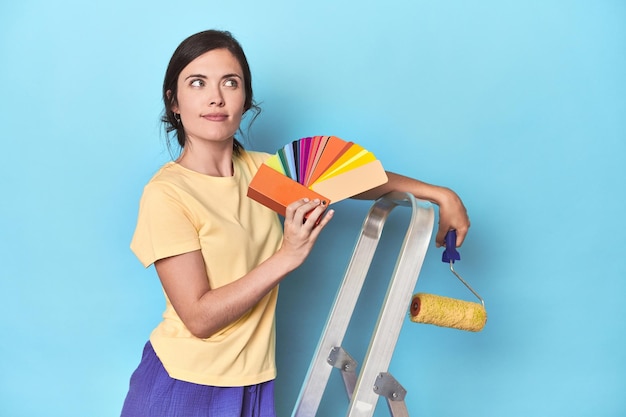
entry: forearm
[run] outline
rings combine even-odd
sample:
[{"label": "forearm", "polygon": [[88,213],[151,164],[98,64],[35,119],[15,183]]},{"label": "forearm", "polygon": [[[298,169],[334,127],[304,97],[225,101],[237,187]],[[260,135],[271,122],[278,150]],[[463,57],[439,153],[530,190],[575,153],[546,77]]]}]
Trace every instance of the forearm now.
[{"label": "forearm", "polygon": [[423,182],[419,180],[408,177],[391,172],[387,172],[388,182],[382,185],[357,195],[353,197],[359,199],[374,200],[390,192],[394,191],[407,192],[413,195],[417,198],[428,201],[438,205],[450,198],[449,194],[454,192],[444,187],[437,186]]},{"label": "forearm", "polygon": [[380,186],[355,196],[354,198],[374,200],[392,191],[406,192],[410,193],[419,199],[429,201],[439,206],[439,225],[435,239],[437,247],[445,244],[445,236],[449,230],[456,230],[457,238],[456,245],[461,246],[470,227],[470,221],[463,203],[458,195],[452,190],[446,187],[438,186],[426,183],[415,179],[390,172],[387,172],[388,178],[388,182]]},{"label": "forearm", "polygon": [[193,312],[185,324],[196,337],[207,338],[237,320],[256,305],[260,301],[273,289],[293,270],[283,259],[279,253],[277,253],[239,279],[219,288],[207,290],[198,300]]},{"label": "forearm", "polygon": [[156,261],[155,267],[164,289],[177,314],[191,333],[198,338],[208,338],[216,332],[235,321],[248,311],[274,288],[293,268],[290,263],[284,261],[284,255],[278,252],[242,277],[226,285],[216,288],[210,287],[203,258],[200,251],[195,251]]}]

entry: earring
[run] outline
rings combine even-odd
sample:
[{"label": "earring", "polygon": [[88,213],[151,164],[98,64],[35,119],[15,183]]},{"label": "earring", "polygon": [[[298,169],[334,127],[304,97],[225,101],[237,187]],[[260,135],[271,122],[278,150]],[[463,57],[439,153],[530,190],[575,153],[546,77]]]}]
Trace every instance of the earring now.
[{"label": "earring", "polygon": [[180,114],[176,113],[174,113],[174,117],[176,121],[177,124],[181,124],[181,121]]}]

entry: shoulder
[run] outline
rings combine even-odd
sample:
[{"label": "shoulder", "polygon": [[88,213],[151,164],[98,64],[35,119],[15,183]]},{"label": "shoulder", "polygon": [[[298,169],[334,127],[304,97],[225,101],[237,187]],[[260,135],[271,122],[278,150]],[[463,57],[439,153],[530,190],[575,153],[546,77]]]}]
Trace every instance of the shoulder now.
[{"label": "shoulder", "polygon": [[241,160],[242,159],[248,159],[253,161],[257,164],[259,165],[269,158],[271,156],[270,154],[265,152],[253,151],[243,150],[240,155]]},{"label": "shoulder", "polygon": [[263,162],[265,162],[271,155],[265,152],[251,151],[242,150],[240,154],[238,155],[238,159],[248,166],[248,169],[252,172],[256,172]]},{"label": "shoulder", "polygon": [[181,174],[179,169],[179,165],[174,162],[168,162],[161,166],[158,170],[152,177],[146,185],[150,185],[155,183],[159,183],[176,182]]},{"label": "shoulder", "polygon": [[186,177],[184,172],[179,165],[173,162],[168,162],[159,169],[152,177],[144,187],[143,192],[143,199],[149,199],[162,198],[169,195],[171,197],[180,194],[181,190],[186,188],[186,184],[190,181],[184,177]]}]

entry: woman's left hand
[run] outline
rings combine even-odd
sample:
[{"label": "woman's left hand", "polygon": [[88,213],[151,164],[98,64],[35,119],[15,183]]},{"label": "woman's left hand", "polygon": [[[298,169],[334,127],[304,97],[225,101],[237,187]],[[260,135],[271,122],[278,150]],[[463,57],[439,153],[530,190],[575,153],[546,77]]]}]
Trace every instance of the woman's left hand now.
[{"label": "woman's left hand", "polygon": [[445,245],[445,237],[449,230],[455,230],[457,238],[456,243],[457,248],[461,246],[469,230],[470,222],[465,206],[457,194],[453,191],[444,187],[442,190],[442,198],[438,201],[439,209],[439,223],[436,238],[436,246],[440,247]]}]

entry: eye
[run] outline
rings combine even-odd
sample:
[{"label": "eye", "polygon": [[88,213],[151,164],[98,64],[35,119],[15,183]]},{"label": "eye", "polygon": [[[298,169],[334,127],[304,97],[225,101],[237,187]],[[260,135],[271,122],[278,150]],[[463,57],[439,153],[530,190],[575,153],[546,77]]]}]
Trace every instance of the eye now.
[{"label": "eye", "polygon": [[203,87],[205,84],[203,80],[201,79],[195,79],[190,82],[190,86],[195,87]]},{"label": "eye", "polygon": [[237,88],[239,85],[238,79],[230,78],[224,81],[224,86],[226,87]]}]

